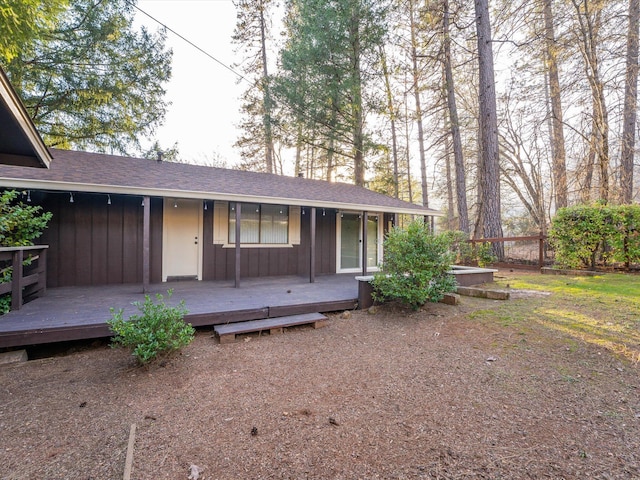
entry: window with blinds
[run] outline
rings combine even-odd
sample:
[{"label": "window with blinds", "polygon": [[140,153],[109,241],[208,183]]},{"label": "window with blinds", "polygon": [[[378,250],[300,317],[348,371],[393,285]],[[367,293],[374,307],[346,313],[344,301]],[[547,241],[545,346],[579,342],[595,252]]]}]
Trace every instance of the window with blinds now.
[{"label": "window with blinds", "polygon": [[[251,203],[242,203],[241,210],[240,241],[243,244],[287,244],[289,241],[289,207],[281,205],[255,204]],[[230,201],[229,206],[228,240],[230,244],[235,243],[235,228],[236,224],[235,215],[236,203]]]}]

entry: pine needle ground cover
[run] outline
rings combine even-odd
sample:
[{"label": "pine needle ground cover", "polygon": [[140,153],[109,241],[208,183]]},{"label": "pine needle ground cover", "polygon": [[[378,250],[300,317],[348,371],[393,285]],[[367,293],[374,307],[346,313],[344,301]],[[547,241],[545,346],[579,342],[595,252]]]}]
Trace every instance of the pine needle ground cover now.
[{"label": "pine needle ground cover", "polygon": [[0,478],[91,478],[97,480],[122,479],[131,424],[137,424],[132,477],[141,480],[186,479],[196,465],[202,479],[274,478],[339,479],[364,478],[405,479],[640,478],[640,393],[637,332],[637,277],[613,276],[589,279],[499,272],[495,288],[510,288],[513,299],[504,301],[462,297],[459,306],[429,303],[417,310],[384,304],[373,314],[363,311],[331,316],[326,328],[294,327],[277,336],[250,334],[229,345],[220,345],[207,330],[200,330],[191,344],[167,359],[141,369],[127,350],[109,348],[107,342],[76,348],[58,355],[0,368],[0,425]]}]

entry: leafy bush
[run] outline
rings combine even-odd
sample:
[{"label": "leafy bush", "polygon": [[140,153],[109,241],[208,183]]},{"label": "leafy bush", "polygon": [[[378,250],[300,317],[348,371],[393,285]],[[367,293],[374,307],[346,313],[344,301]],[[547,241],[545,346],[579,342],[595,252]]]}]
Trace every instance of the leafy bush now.
[{"label": "leafy bush", "polygon": [[469,242],[469,235],[462,231],[445,231],[440,234],[449,241],[451,251],[454,255],[454,263],[469,265],[475,263],[482,267],[488,265],[497,261],[497,258],[493,252],[491,243],[487,242],[476,244],[475,247]]},{"label": "leafy bush", "polygon": [[428,301],[436,302],[442,299],[445,293],[455,290],[455,281],[452,275],[447,273],[450,269],[454,256],[451,250],[451,241],[449,237],[443,234],[435,235],[431,234],[427,225],[418,220],[411,223],[406,229],[395,228],[388,233],[384,241],[384,259],[382,271],[375,274],[372,284],[374,288],[373,298],[377,301],[395,300],[416,309]]},{"label": "leafy bush", "polygon": [[[0,295],[0,315],[3,315],[9,312],[11,308],[11,302],[12,298],[11,293]],[[11,266],[4,268],[0,270],[0,283],[7,283],[11,281],[13,269]]]},{"label": "leafy bush", "polygon": [[479,244],[476,244],[474,249],[475,255],[476,260],[479,267],[486,267],[498,261],[498,258],[494,252],[492,243],[488,242],[483,242]]},{"label": "leafy bush", "polygon": [[39,237],[46,227],[52,216],[51,212],[46,212],[42,213],[42,207],[33,205],[26,205],[21,202],[16,202],[19,192],[12,190],[2,192],[0,196],[0,246],[10,247],[21,246],[28,246],[33,244],[33,240]]},{"label": "leafy bush", "polygon": [[[12,190],[8,190],[0,193],[0,246],[6,247],[27,246],[32,245],[34,240],[40,236],[53,215],[49,212],[42,213],[42,206],[28,205],[18,201],[19,192]],[[0,283],[10,282],[12,277],[12,269],[9,262],[0,262]],[[11,303],[11,293],[0,296],[0,315],[7,313],[10,309]],[[24,265],[28,265],[31,259],[26,259]]]},{"label": "leafy bush", "polygon": [[552,221],[549,238],[556,254],[556,262],[559,266],[568,268],[587,267],[595,268],[596,263],[599,258],[606,262],[610,259],[628,262],[637,262],[640,258],[640,240],[638,236],[638,229],[640,225],[640,209],[637,205],[610,206],[602,204],[590,205],[581,205],[559,209]]},{"label": "leafy bush", "polygon": [[[149,295],[145,295],[145,303],[133,302],[142,315],[132,315],[127,321],[123,317],[123,309],[118,310],[111,308],[112,318],[107,322],[115,335],[112,341],[112,347],[120,346],[131,349],[133,355],[142,366],[155,359],[160,355],[166,355],[179,350],[190,343],[194,339],[195,329],[189,324],[184,322],[184,316],[188,313],[183,299],[177,306],[170,306],[165,303],[163,295],[157,293],[156,297],[157,303],[153,301]],[[170,289],[167,293],[169,299],[173,293]]]},{"label": "leafy bush", "polygon": [[610,240],[610,244],[612,248],[612,258],[616,261],[623,262],[627,268],[633,263],[640,263],[640,207],[637,205],[621,205],[616,208],[616,224],[615,233]]},{"label": "leafy bush", "polygon": [[441,233],[441,234],[449,243],[449,249],[454,256],[453,261],[457,264],[470,264],[477,260],[475,257],[472,245],[469,241],[469,235],[463,231],[455,230],[449,230]]}]

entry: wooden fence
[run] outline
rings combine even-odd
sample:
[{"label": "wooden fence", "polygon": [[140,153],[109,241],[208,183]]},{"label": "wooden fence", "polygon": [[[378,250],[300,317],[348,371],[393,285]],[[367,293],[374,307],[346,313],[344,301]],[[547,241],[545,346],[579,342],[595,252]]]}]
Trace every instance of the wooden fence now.
[{"label": "wooden fence", "polygon": [[46,256],[48,245],[35,245],[37,246],[13,247],[0,247],[0,264],[5,268],[12,268],[11,281],[6,283],[0,283],[0,295],[11,293],[12,297],[11,304],[11,310],[19,310],[27,299],[35,298],[46,292]]},{"label": "wooden fence", "polygon": [[525,263],[499,261],[492,265],[500,267],[512,266],[516,266],[519,268],[541,268],[545,266],[545,242],[547,238],[542,232],[540,234],[531,236],[507,237],[486,238],[470,240],[471,245],[475,248],[476,244],[489,243],[503,243],[503,247],[506,242],[537,242],[537,263]]}]

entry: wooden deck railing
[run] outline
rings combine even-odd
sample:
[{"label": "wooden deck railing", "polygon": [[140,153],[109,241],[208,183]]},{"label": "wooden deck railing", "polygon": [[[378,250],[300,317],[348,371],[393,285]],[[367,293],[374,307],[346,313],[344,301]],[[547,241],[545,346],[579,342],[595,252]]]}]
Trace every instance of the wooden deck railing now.
[{"label": "wooden deck railing", "polygon": [[[34,298],[39,296],[46,291],[46,256],[48,245],[35,245],[37,246],[14,247],[0,247],[0,264],[10,264],[13,270],[10,283],[0,283],[0,295],[8,293],[12,294],[11,310],[20,310],[26,298]],[[30,260],[26,266],[25,260]]]}]

